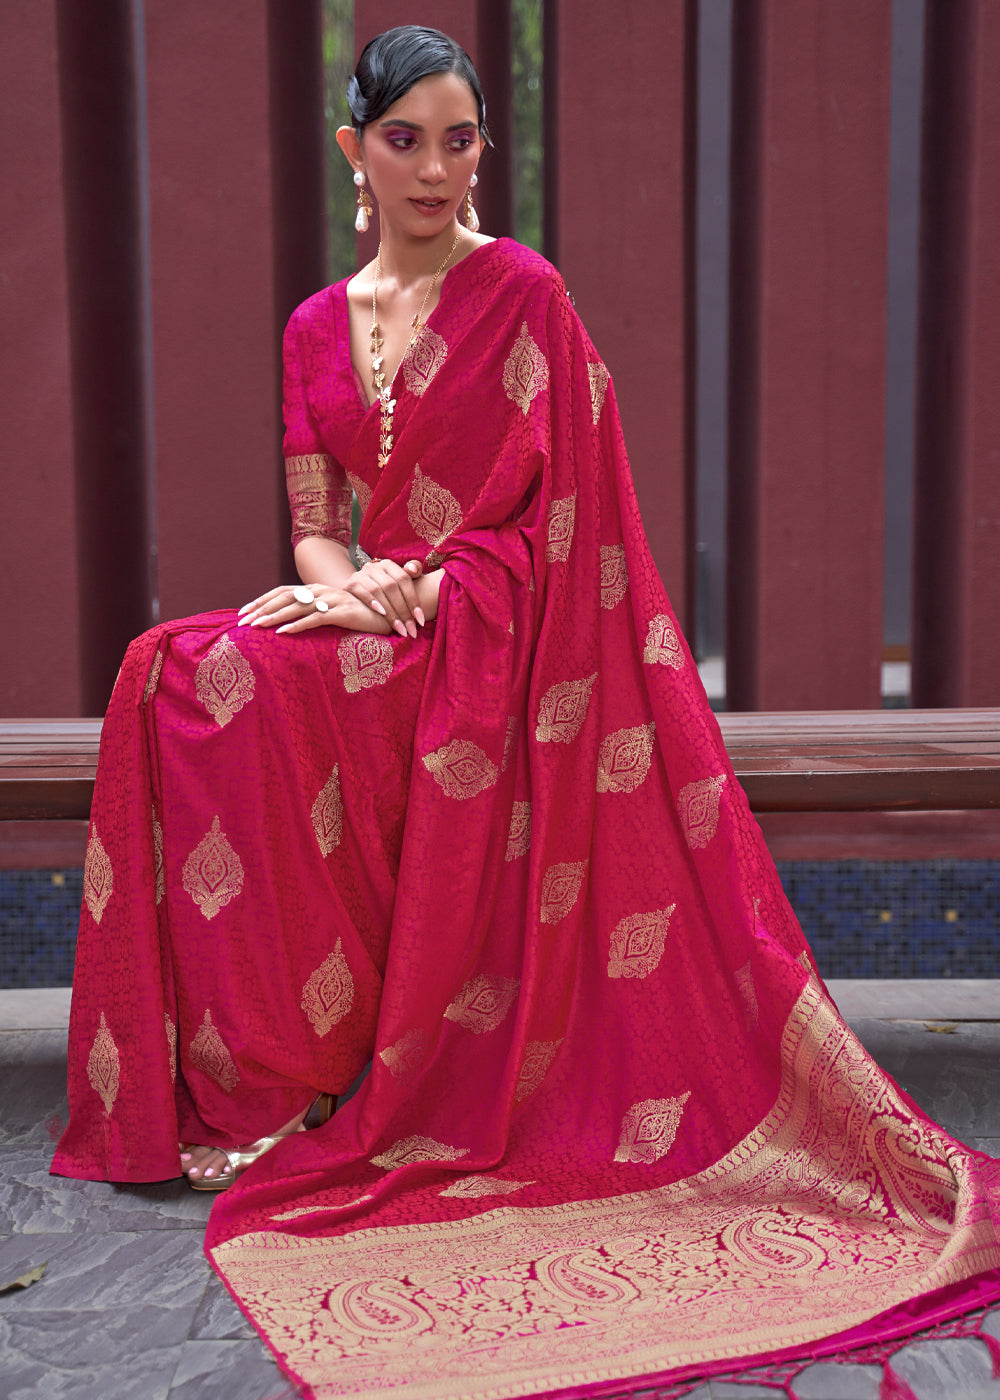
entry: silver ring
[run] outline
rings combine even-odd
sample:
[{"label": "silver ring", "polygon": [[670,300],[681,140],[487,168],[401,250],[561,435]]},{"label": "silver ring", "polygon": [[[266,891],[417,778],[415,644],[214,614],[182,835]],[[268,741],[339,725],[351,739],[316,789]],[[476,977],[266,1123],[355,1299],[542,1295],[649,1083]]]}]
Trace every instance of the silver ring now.
[{"label": "silver ring", "polygon": [[295,587],[291,590],[293,599],[301,605],[306,606],[315,602],[315,596],[311,589],[305,586],[300,585]]},{"label": "silver ring", "polygon": [[318,612],[325,613],[329,611],[329,605],[324,599],[317,598],[315,601],[315,607]]}]

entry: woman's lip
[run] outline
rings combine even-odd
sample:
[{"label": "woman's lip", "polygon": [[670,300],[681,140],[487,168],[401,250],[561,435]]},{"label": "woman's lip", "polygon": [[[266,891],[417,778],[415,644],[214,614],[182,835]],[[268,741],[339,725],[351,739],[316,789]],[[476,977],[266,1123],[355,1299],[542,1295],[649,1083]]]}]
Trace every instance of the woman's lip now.
[{"label": "woman's lip", "polygon": [[411,204],[423,212],[430,214],[435,213],[448,202],[441,198],[425,199],[419,199],[415,198],[410,200]]}]

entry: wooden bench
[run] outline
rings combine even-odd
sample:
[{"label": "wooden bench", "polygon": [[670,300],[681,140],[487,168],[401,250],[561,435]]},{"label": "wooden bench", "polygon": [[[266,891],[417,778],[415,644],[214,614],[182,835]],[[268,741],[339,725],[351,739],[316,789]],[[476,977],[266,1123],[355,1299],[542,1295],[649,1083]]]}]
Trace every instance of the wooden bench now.
[{"label": "wooden bench", "polygon": [[[719,716],[728,752],[753,809],[760,813],[972,809],[1000,808],[1000,709],[732,713]],[[0,820],[82,819],[89,816],[101,726],[101,720],[0,720]]]}]

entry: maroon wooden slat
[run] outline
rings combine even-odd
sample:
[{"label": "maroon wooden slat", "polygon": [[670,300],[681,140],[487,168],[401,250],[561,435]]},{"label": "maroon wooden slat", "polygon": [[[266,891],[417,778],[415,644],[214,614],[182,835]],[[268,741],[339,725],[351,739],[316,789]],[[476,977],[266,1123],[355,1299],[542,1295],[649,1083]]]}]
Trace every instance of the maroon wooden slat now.
[{"label": "maroon wooden slat", "polygon": [[8,8],[0,52],[0,166],[5,174],[0,229],[0,378],[5,386],[3,414],[3,505],[0,514],[0,582],[5,604],[3,659],[0,669],[0,713],[77,713],[81,705],[77,611],[78,582],[73,471],[73,425],[71,412],[66,218],[64,209],[56,0],[33,0]]},{"label": "maroon wooden slat", "polygon": [[762,0],[734,6],[731,225],[727,680],[729,705],[742,710],[873,707],[881,700],[884,410],[891,34],[892,0]]},{"label": "maroon wooden slat", "polygon": [[994,704],[1000,697],[1000,570],[996,567],[1000,546],[1000,289],[997,254],[1000,223],[1000,10],[993,0],[927,0],[926,15],[918,352],[912,689],[915,702],[924,705]]},{"label": "maroon wooden slat", "polygon": [[693,145],[696,120],[694,86],[695,6],[685,0],[616,0],[547,0],[545,7],[545,196],[546,252],[563,274],[578,311],[613,378],[638,498],[653,554],[682,624],[690,631],[692,610],[687,564],[691,557],[693,320]]}]

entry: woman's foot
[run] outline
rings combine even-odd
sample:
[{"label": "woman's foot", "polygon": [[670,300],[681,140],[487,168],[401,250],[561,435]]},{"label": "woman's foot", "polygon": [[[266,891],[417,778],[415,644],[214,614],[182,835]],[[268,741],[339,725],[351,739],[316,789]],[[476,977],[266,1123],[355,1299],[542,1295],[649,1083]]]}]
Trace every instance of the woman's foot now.
[{"label": "woman's foot", "polygon": [[[300,1129],[308,1112],[307,1108],[276,1133],[255,1143],[229,1150],[229,1155],[221,1149],[207,1145],[194,1145],[182,1146],[181,1155],[182,1170],[191,1185],[198,1189],[222,1189],[231,1183],[237,1173],[262,1154],[279,1139]],[[237,1158],[237,1170],[234,1174],[231,1158]]]}]

